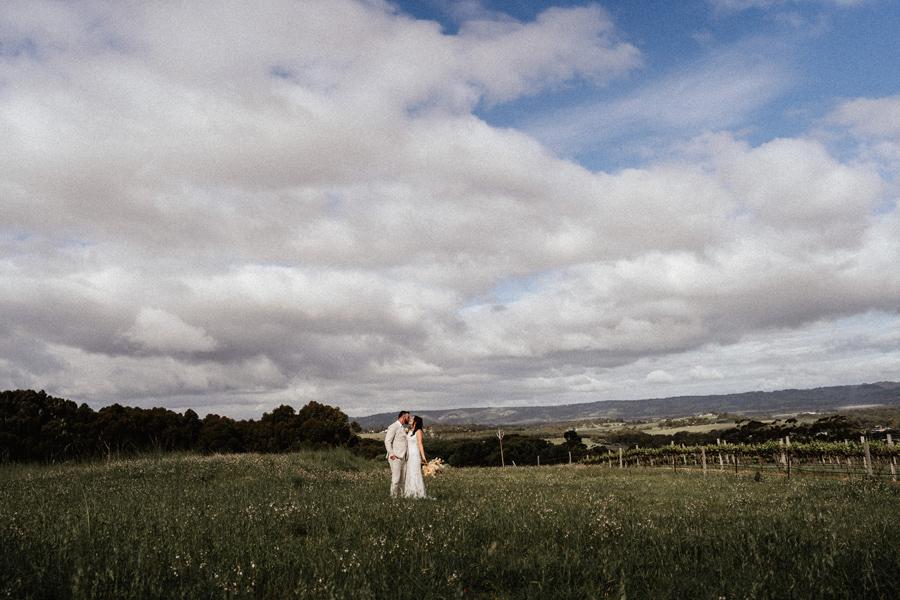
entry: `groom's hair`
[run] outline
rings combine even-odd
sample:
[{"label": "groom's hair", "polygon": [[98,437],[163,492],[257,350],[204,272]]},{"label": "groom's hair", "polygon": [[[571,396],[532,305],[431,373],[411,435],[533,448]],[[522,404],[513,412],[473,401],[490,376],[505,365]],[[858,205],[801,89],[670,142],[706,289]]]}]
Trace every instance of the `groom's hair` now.
[{"label": "groom's hair", "polygon": [[400,411],[398,415],[398,419],[402,417],[405,414],[409,414],[409,411],[403,410],[401,411]]}]

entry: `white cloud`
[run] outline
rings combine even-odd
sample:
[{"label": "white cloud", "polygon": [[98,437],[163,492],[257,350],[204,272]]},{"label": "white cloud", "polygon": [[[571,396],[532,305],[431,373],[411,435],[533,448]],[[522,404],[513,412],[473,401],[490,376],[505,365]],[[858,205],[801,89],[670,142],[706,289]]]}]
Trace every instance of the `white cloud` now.
[{"label": "white cloud", "polygon": [[524,129],[565,156],[603,147],[627,137],[641,136],[643,145],[655,147],[629,150],[651,153],[665,149],[673,136],[683,137],[736,125],[785,92],[791,86],[792,74],[787,49],[771,40],[751,40],[740,42],[730,47],[712,49],[708,55],[688,66],[641,87],[625,96],[585,103],[579,106],[556,110],[531,119],[523,124]]},{"label": "white cloud", "polygon": [[834,122],[849,127],[855,132],[860,135],[879,138],[900,138],[900,95],[877,98],[858,98],[846,101],[839,105],[833,112],[829,118]]},{"label": "white cloud", "polygon": [[829,245],[840,244],[849,238],[856,239],[868,223],[869,215],[884,193],[883,181],[874,169],[841,164],[830,156],[819,142],[801,139],[776,139],[752,149],[721,135],[706,148],[725,184],[742,202],[745,208],[764,223],[782,229],[814,230],[819,237],[824,227],[832,234],[822,239]]},{"label": "white cloud", "polygon": [[147,350],[165,352],[208,352],[215,349],[217,345],[216,341],[204,332],[202,328],[191,326],[175,315],[160,309],[144,307],[139,312],[133,326],[124,333],[125,338]]},{"label": "white cloud", "polygon": [[900,163],[900,95],[875,98],[856,98],[842,102],[833,110],[826,120],[830,124],[845,128],[856,137],[861,147],[859,151],[861,155],[876,162],[884,163],[887,170],[895,172]]},{"label": "white cloud", "polygon": [[690,369],[689,374],[692,378],[699,380],[719,380],[724,378],[724,375],[718,369],[706,367],[701,365],[698,365]]},{"label": "white cloud", "polygon": [[[595,113],[601,124],[619,114],[630,127],[659,127],[683,143],[657,161],[614,173],[597,173],[560,158],[524,132],[493,127],[471,113],[478,103],[500,102],[579,81],[602,86],[639,65],[640,53],[622,40],[608,15],[596,7],[551,9],[529,24],[477,10],[455,37],[382,3],[339,1],[256,5],[199,3],[181,5],[12,2],[0,7],[0,42],[24,51],[0,57],[0,198],[3,204],[0,248],[0,386],[41,388],[77,399],[195,406],[250,417],[272,403],[315,399],[338,404],[357,414],[394,406],[576,401],[678,391],[677,386],[721,391],[783,376],[773,341],[849,319],[860,338],[885,327],[854,316],[895,311],[900,299],[900,217],[885,206],[887,177],[862,161],[839,159],[818,142],[802,137],[751,145],[732,133],[692,135],[736,123],[787,86],[788,66],[725,56],[704,76],[689,69]],[[833,377],[886,372],[895,355],[833,351],[810,364],[842,364]],[[743,368],[731,348],[758,349],[765,358]],[[842,126],[856,128],[868,104],[846,109]],[[797,368],[784,378],[821,381]],[[889,121],[891,103],[875,111]]]},{"label": "white cloud", "polygon": [[650,383],[670,383],[675,380],[674,376],[667,372],[663,370],[655,370],[647,374],[646,381]]},{"label": "white cloud", "polygon": [[525,25],[509,20],[479,20],[465,22],[459,32],[460,42],[468,47],[465,53],[471,79],[483,87],[487,101],[500,101],[507,100],[579,77],[598,83],[604,83],[610,79],[640,65],[640,54],[633,45],[616,41],[614,26],[605,13],[597,4],[565,9],[552,7],[540,14],[534,23]]}]

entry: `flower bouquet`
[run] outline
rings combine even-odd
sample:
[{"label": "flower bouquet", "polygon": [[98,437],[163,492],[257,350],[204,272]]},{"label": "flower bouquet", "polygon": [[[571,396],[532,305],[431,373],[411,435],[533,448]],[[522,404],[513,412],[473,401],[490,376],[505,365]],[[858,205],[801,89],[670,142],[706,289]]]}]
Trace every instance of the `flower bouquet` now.
[{"label": "flower bouquet", "polygon": [[447,466],[441,458],[434,458],[425,464],[422,469],[423,475],[427,477],[431,477],[435,476],[445,470]]}]

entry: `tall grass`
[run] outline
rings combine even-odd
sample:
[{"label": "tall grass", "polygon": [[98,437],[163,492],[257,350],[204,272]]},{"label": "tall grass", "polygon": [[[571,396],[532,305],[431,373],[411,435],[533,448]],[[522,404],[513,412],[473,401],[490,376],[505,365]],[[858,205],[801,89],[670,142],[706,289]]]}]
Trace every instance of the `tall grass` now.
[{"label": "tall grass", "polygon": [[226,597],[393,598],[497,597],[502,598],[892,598],[900,587],[900,490],[884,483],[772,478],[754,481],[752,476],[675,474],[663,471],[620,471],[594,467],[458,469],[426,482],[433,501],[390,501],[387,466],[338,451],[284,455],[179,456],[44,467],[0,467],[0,598],[222,598]]}]

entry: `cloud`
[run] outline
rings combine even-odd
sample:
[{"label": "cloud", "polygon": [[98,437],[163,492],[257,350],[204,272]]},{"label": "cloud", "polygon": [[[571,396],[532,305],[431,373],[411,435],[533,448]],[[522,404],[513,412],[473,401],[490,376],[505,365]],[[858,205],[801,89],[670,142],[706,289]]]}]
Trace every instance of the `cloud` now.
[{"label": "cloud", "polygon": [[533,24],[523,24],[506,20],[478,20],[464,22],[459,31],[460,42],[469,46],[465,53],[467,65],[474,77],[469,77],[483,88],[486,100],[493,102],[508,100],[580,77],[597,84],[603,83],[640,65],[640,54],[635,46],[616,40],[614,27],[606,13],[597,4],[566,9],[551,8],[541,13]]},{"label": "cloud", "polygon": [[675,379],[673,375],[663,370],[655,370],[649,373],[648,373],[645,379],[649,383],[671,383]]},{"label": "cloud", "polygon": [[693,378],[699,380],[719,380],[724,378],[724,375],[717,369],[705,367],[701,365],[698,365],[689,370],[689,375]]},{"label": "cloud", "polygon": [[862,159],[876,164],[896,182],[896,174],[900,168],[900,95],[875,98],[856,98],[843,101],[824,119],[825,123],[851,135],[857,145],[855,152]]},{"label": "cloud", "polygon": [[811,4],[819,4],[830,5],[840,7],[850,7],[862,4],[867,0],[709,0],[710,3],[716,10],[726,12],[738,12],[753,9],[763,9],[780,8],[792,5],[797,5],[806,3]]},{"label": "cloud", "polygon": [[750,40],[725,48],[715,48],[703,58],[690,65],[643,86],[624,96],[551,111],[522,123],[524,129],[561,154],[571,155],[597,149],[637,135],[644,146],[656,146],[655,150],[640,148],[630,150],[656,154],[675,137],[681,139],[707,131],[730,127],[740,123],[789,89],[793,77],[785,48],[770,41]]},{"label": "cloud", "polygon": [[838,124],[850,127],[856,134],[870,137],[900,139],[900,95],[877,98],[858,98],[846,101],[839,105],[830,116],[830,120]]},{"label": "cloud", "polygon": [[216,341],[204,332],[202,328],[192,326],[186,323],[177,316],[160,309],[144,307],[139,313],[133,326],[123,334],[129,340],[148,350],[166,352],[208,352],[215,349],[217,345]]},{"label": "cloud", "polygon": [[[280,402],[326,401],[357,414],[393,407],[566,402],[716,388],[779,381],[821,381],[800,366],[785,373],[777,340],[790,339],[786,352],[820,344],[831,324],[848,322],[844,349],[822,350],[810,365],[837,365],[834,376],[886,373],[896,355],[870,334],[897,324],[860,315],[895,315],[900,295],[900,219],[888,199],[890,172],[862,160],[840,158],[812,138],[801,136],[751,144],[735,133],[706,131],[736,125],[786,86],[788,66],[727,54],[676,74],[586,115],[611,125],[610,139],[644,127],[669,134],[668,152],[616,173],[596,172],[565,159],[524,131],[494,127],[474,115],[477,106],[543,93],[570,84],[605,86],[639,66],[642,56],[596,6],[551,9],[528,23],[476,10],[452,36],[383,2],[328,1],[247,6],[194,3],[182,5],[13,2],[0,7],[1,47],[22,49],[0,55],[0,198],[3,204],[0,247],[0,387],[33,387],[98,405],[114,401],[196,408],[252,417]],[[737,349],[765,356],[744,367]],[[839,126],[857,131],[849,115]]]}]

